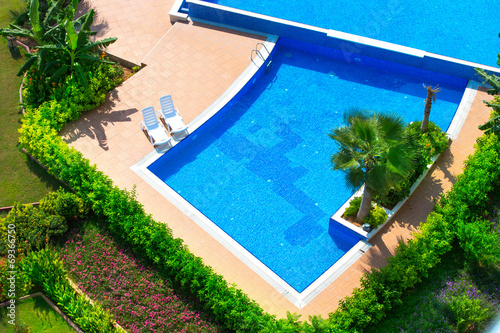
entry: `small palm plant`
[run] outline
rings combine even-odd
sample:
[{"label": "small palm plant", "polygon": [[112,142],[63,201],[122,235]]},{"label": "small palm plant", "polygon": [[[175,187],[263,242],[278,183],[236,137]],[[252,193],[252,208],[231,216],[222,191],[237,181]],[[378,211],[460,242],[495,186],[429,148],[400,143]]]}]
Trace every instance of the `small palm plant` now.
[{"label": "small palm plant", "polygon": [[424,83],[424,88],[426,88],[427,92],[427,96],[425,102],[424,117],[421,126],[421,130],[424,134],[428,129],[429,117],[430,116],[432,101],[433,103],[436,99],[436,93],[440,91],[440,88],[437,86],[433,88],[430,86],[426,86]]},{"label": "small palm plant", "polygon": [[396,187],[398,183],[408,177],[413,169],[416,151],[411,139],[405,135],[405,125],[401,117],[393,114],[385,114],[379,113],[371,114],[365,111],[354,109],[344,114],[345,126],[334,129],[329,135],[338,145],[338,152],[332,155],[331,162],[334,170],[341,170],[345,172],[345,182],[347,187],[355,191],[365,184],[361,205],[356,217],[359,224],[369,214],[372,200],[372,194],[376,194],[383,199],[387,193],[389,188]]}]

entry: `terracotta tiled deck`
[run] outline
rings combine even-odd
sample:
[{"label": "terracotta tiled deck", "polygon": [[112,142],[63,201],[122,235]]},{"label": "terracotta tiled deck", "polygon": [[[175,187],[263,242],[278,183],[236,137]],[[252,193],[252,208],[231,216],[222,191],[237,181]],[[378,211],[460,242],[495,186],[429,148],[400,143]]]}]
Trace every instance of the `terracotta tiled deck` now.
[{"label": "terracotta tiled deck", "polygon": [[[182,238],[194,254],[201,257],[228,281],[235,284],[270,313],[283,317],[287,311],[301,313],[304,319],[309,315],[320,314],[324,317],[337,307],[339,300],[349,295],[354,287],[358,287],[361,276],[372,268],[385,265],[385,260],[394,254],[398,242],[407,240],[432,209],[434,199],[449,188],[461,170],[465,158],[473,152],[473,144],[481,133],[476,127],[488,118],[489,112],[481,101],[490,97],[482,90],[478,91],[464,126],[458,137],[438,160],[423,182],[389,224],[370,243],[374,246],[313,300],[300,310],[179,210],[129,169],[153,149],[138,126],[142,118],[140,110],[150,104],[159,109],[159,97],[171,93],[186,122],[191,121],[220,96],[250,63],[249,56],[251,51],[262,37],[199,25],[175,23],[165,35],[170,24],[163,21],[171,5],[168,1],[156,0],[156,4],[146,9],[139,1],[93,0],[84,3],[95,8],[103,23],[100,35],[121,37],[110,51],[123,58],[146,63],[147,66],[111,93],[108,101],[102,106],[86,114],[78,121],[67,126],[62,133],[65,141],[80,151],[101,170],[112,178],[116,185],[130,190],[135,184],[138,198],[147,212],[152,214],[156,220],[168,224],[176,237]],[[134,39],[129,35],[130,30],[143,29],[152,32],[147,41]],[[129,13],[136,17],[143,15],[143,19],[131,22]]]}]

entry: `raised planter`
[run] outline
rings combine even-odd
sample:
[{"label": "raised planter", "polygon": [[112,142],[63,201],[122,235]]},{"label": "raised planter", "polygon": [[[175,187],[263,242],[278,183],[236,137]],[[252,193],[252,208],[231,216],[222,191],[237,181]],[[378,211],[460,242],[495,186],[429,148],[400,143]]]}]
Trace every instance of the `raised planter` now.
[{"label": "raised planter", "polygon": [[387,224],[396,213],[408,199],[415,190],[420,184],[427,174],[434,163],[439,158],[440,154],[438,154],[431,158],[432,164],[427,165],[427,167],[411,187],[409,196],[397,203],[392,210],[390,210],[384,207],[388,217],[384,223],[379,226],[379,227],[368,232],[341,217],[353,198],[362,196],[364,188],[364,185],[350,197],[330,219],[331,228],[343,229],[351,234],[354,234],[358,236],[363,240],[368,241],[380,230]]}]

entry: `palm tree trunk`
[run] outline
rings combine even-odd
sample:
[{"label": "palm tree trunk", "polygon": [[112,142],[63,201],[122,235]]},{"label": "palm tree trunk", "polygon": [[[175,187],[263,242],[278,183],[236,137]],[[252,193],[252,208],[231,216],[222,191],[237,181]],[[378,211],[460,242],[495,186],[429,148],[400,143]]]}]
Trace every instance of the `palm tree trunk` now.
[{"label": "palm tree trunk", "polygon": [[428,128],[429,116],[430,116],[431,108],[431,100],[428,99],[430,98],[427,98],[425,107],[424,116],[424,117],[421,124],[421,130],[423,133],[427,132]]},{"label": "palm tree trunk", "polygon": [[357,221],[358,223],[362,223],[362,219],[368,215],[370,211],[372,198],[371,194],[365,184],[365,186],[361,203],[360,208],[357,214]]},{"label": "palm tree trunk", "polygon": [[427,92],[427,96],[425,102],[424,117],[422,121],[421,127],[421,131],[424,133],[427,132],[428,128],[429,117],[431,110],[432,102],[436,100],[435,94],[441,90],[437,86],[433,88],[430,86],[425,86],[425,83],[424,86],[426,88]]}]

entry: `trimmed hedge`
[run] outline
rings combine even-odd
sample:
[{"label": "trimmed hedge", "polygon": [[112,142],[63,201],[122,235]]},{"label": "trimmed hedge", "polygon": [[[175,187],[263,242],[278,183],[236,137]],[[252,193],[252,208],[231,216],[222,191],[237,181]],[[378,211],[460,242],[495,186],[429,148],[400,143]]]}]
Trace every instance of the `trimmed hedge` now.
[{"label": "trimmed hedge", "polygon": [[[435,212],[430,215],[413,239],[399,246],[394,257],[388,260],[388,265],[380,270],[374,270],[362,279],[362,287],[354,290],[353,294],[340,302],[340,307],[325,320],[318,316],[309,317],[309,323],[298,322],[299,316],[290,314],[286,319],[277,320],[241,291],[226,281],[190,252],[180,239],[174,238],[170,229],[166,226],[153,220],[150,215],[145,214],[143,207],[135,198],[134,194],[114,186],[111,180],[74,149],[67,146],[57,134],[65,123],[76,118],[78,114],[103,102],[103,94],[97,95],[93,104],[78,104],[79,98],[71,96],[61,102],[49,101],[34,109],[29,109],[23,120],[20,142],[22,146],[48,168],[49,172],[69,184],[98,215],[105,217],[110,231],[120,236],[132,247],[157,264],[159,268],[186,292],[194,294],[225,330],[241,332],[359,332],[368,326],[379,322],[390,309],[401,302],[401,296],[427,275],[428,271],[438,263],[441,255],[450,250],[452,241],[457,238],[476,260],[491,260],[497,250],[488,237],[470,237],[470,230],[488,232],[487,224],[471,223],[480,219],[485,209],[487,195],[492,189],[500,173],[497,163],[500,146],[497,136],[492,135],[486,136],[478,141],[476,154],[468,159],[465,171],[450,192],[444,196]],[[491,245],[483,254],[469,249],[470,241],[477,243],[481,241]]]}]

